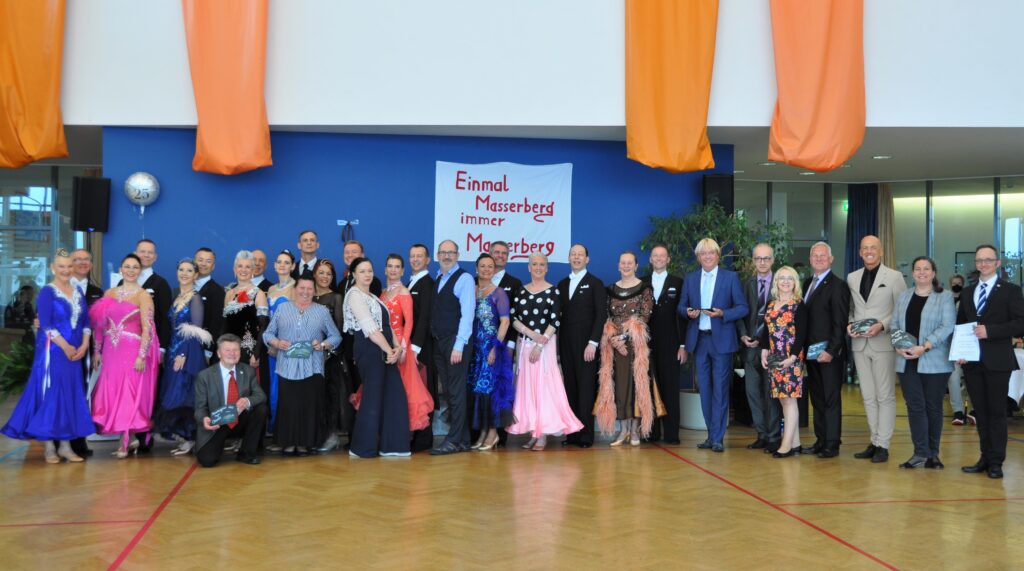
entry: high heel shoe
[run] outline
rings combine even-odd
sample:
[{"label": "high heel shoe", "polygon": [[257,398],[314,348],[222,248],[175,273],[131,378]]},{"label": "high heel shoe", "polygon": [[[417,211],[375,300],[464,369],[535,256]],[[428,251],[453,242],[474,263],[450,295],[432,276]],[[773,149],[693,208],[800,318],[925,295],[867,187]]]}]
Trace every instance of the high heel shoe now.
[{"label": "high heel shoe", "polygon": [[530,438],[530,440],[525,443],[522,447],[522,448],[527,449],[532,449],[536,443],[538,439],[536,438]]},{"label": "high heel shoe", "polygon": [[620,446],[626,442],[630,435],[629,431],[622,431],[619,435],[615,440],[610,443],[610,446]]},{"label": "high heel shoe", "polygon": [[484,445],[484,441],[485,439],[486,438],[482,437],[469,448],[472,450],[480,450]]},{"label": "high heel shoe", "polygon": [[792,448],[785,452],[778,451],[772,454],[772,457],[777,459],[781,458],[785,458],[793,456],[797,453],[796,448]]},{"label": "high heel shoe", "polygon": [[488,451],[496,447],[498,443],[499,438],[496,433],[493,440],[489,442],[482,443],[476,450],[481,451]]},{"label": "high heel shoe", "polygon": [[137,455],[140,447],[140,442],[137,440],[132,440],[128,447],[127,452],[133,455]]},{"label": "high heel shoe", "polygon": [[638,434],[634,432],[630,434],[630,445],[633,446],[638,446],[641,444],[641,440]]},{"label": "high heel shoe", "polygon": [[46,463],[53,464],[59,464],[60,460],[53,444],[50,440],[44,443],[44,456]]},{"label": "high heel shoe", "polygon": [[56,452],[57,456],[66,460],[69,462],[76,463],[82,462],[85,460],[72,451],[68,442],[62,441]]},{"label": "high heel shoe", "polygon": [[194,446],[194,441],[183,441],[179,446],[179,447],[172,451],[172,455],[176,456],[180,456],[187,455],[191,452]]},{"label": "high heel shoe", "polygon": [[533,451],[543,451],[546,446],[546,437],[541,437],[532,448]]},{"label": "high heel shoe", "polygon": [[129,453],[127,449],[119,448],[119,449],[115,451],[112,455],[117,457],[119,459],[125,459],[128,457]]}]

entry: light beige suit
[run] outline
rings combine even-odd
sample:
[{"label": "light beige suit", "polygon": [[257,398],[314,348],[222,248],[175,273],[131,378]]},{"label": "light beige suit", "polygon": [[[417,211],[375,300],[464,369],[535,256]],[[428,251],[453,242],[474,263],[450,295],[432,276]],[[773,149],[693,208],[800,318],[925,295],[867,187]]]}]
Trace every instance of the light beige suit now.
[{"label": "light beige suit", "polygon": [[[888,331],[884,330],[872,338],[852,338],[852,351],[871,434],[871,443],[878,447],[889,448],[894,428],[896,412],[895,393],[896,374],[895,369],[896,356]],[[883,265],[879,266],[872,288],[866,301],[860,294],[860,286],[864,271],[863,267],[849,274],[848,281],[851,293],[850,322],[873,317],[884,325],[890,323],[897,300],[907,288],[901,273]]]}]

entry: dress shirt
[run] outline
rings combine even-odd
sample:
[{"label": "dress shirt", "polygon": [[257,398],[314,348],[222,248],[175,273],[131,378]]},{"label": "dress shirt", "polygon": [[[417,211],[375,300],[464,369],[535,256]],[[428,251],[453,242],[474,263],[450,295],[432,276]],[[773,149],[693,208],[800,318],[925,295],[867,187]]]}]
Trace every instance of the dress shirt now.
[{"label": "dress shirt", "polygon": [[422,277],[427,276],[429,272],[427,268],[411,275],[408,285],[408,289],[412,289],[415,285]]},{"label": "dress shirt", "polygon": [[261,275],[252,277],[252,281],[253,285],[258,286],[265,280],[264,276],[261,274]]},{"label": "dress shirt", "polygon": [[[220,366],[220,370],[222,377],[223,396],[227,399],[230,376],[231,371],[235,373],[236,385],[238,382],[238,374],[235,367],[225,368],[221,362]],[[239,394],[239,398],[246,398],[248,404],[246,409],[251,408],[251,403],[248,403],[248,398]],[[225,405],[233,405],[237,403],[224,402]]]},{"label": "dress shirt", "polygon": [[142,269],[138,278],[137,283],[141,286],[155,273],[152,267]]},{"label": "dress shirt", "polygon": [[976,288],[975,289],[973,299],[976,308],[980,297],[982,283],[986,284],[985,291],[987,299],[992,297],[993,289],[998,279],[998,273],[986,280],[980,280],[980,277]]},{"label": "dress shirt", "polygon": [[315,257],[307,262],[300,259],[298,263],[298,274],[301,276],[307,268],[311,273],[319,258]]},{"label": "dress shirt", "polygon": [[[718,270],[718,265],[711,272],[701,270],[701,308],[712,308],[713,296]],[[702,312],[699,318],[699,330],[711,331],[711,318]]]},{"label": "dress shirt", "polygon": [[492,277],[491,283],[498,287],[500,283],[506,272],[507,271],[503,269],[496,272]]},{"label": "dress shirt", "polygon": [[205,285],[207,283],[212,279],[212,275],[207,275],[207,276],[197,279],[194,284],[194,288],[197,292],[201,290]]},{"label": "dress shirt", "polygon": [[819,287],[824,279],[828,276],[832,269],[829,268],[819,275],[814,276],[808,288],[808,292],[804,292],[804,301],[805,303],[809,300],[810,296],[809,294],[813,295],[816,291],[817,287]]},{"label": "dress shirt", "polygon": [[[277,307],[263,338],[269,346],[273,340],[282,339],[293,343],[319,341],[326,343],[332,348],[337,348],[341,342],[341,337],[330,311],[324,306],[314,302],[302,312],[296,303],[287,300]],[[324,351],[314,350],[309,358],[289,358],[284,351],[279,351],[277,357],[276,371],[279,376],[292,380],[302,380],[324,372]]]},{"label": "dress shirt", "polygon": [[84,294],[86,293],[89,283],[88,278],[81,278],[71,277],[70,282],[73,287],[80,290]]},{"label": "dress shirt", "polygon": [[864,300],[867,301],[874,282],[881,264],[878,264],[875,268],[870,270],[865,266],[861,279],[859,292]]},{"label": "dress shirt", "polygon": [[577,287],[583,278],[587,273],[587,269],[585,268],[577,272],[571,272],[569,278],[569,292],[568,290],[569,299],[571,299]]},{"label": "dress shirt", "polygon": [[[459,300],[461,312],[460,319],[453,350],[461,352],[472,334],[472,326],[475,315],[476,298],[475,281],[468,272],[464,272],[454,285],[453,293]],[[458,268],[457,264],[447,271],[439,270],[437,280],[437,292],[441,291],[449,278]]]},{"label": "dress shirt", "polygon": [[654,300],[659,300],[666,279],[668,275],[667,270],[659,272],[656,271],[651,274],[651,280],[653,291]]}]

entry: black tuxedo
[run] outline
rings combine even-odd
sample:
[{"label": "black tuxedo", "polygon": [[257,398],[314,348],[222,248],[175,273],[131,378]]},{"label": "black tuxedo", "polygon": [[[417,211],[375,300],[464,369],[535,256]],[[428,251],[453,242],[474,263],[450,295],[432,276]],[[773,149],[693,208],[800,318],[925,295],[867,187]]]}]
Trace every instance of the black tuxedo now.
[{"label": "black tuxedo", "polygon": [[[507,266],[504,274],[499,282],[497,287],[503,289],[508,299],[510,307],[512,307],[516,294],[523,285],[521,281],[508,273]],[[514,343],[518,335],[510,325],[503,340],[507,344],[510,342]]]},{"label": "black tuxedo", "polygon": [[[420,352],[417,356],[417,360],[425,369],[427,386],[434,400],[435,408],[439,406],[436,375],[436,369],[433,357],[433,341],[430,332],[431,315],[433,300],[436,290],[436,282],[429,272],[418,280],[413,287],[409,288],[413,303],[413,326],[410,336],[410,343],[420,348]],[[432,428],[429,424],[426,428],[413,432],[411,448],[413,452],[427,450],[433,447],[433,435]],[[431,424],[434,417],[431,413]]]},{"label": "black tuxedo", "polygon": [[211,277],[197,292],[201,296],[203,307],[203,322],[202,327],[213,336],[215,341],[223,332],[224,315],[223,315],[226,293],[225,289],[213,279]]},{"label": "black tuxedo", "polygon": [[[830,271],[806,300],[808,320],[805,348],[823,341],[827,342],[826,351],[834,357],[828,364],[807,360],[808,374],[807,385],[814,411],[814,429],[817,443],[831,450],[837,450],[841,442],[841,387],[845,376],[846,340],[846,329],[851,301],[849,284]],[[803,291],[806,299],[808,289],[814,280],[813,276],[803,283]]]},{"label": "black tuxedo", "polygon": [[561,312],[558,345],[560,360],[568,401],[573,412],[584,425],[582,430],[568,437],[569,441],[576,444],[592,445],[594,438],[593,408],[596,396],[599,351],[591,362],[584,361],[584,352],[591,341],[599,344],[607,317],[607,297],[605,288],[601,280],[588,271],[581,280],[571,298],[569,294],[569,277],[565,278],[557,284]]},{"label": "black tuxedo", "polygon": [[975,293],[979,284],[970,285],[962,291],[956,324],[976,322],[985,326],[987,338],[979,341],[981,361],[965,363],[963,370],[970,399],[974,406],[981,451],[981,463],[1001,466],[1005,459],[1008,436],[1006,408],[1010,373],[1018,368],[1012,345],[1012,337],[1024,336],[1024,298],[1020,287],[1004,280],[998,279],[992,287],[980,316],[975,305]]},{"label": "black tuxedo", "polygon": [[[304,265],[303,261],[300,258],[295,260],[295,264],[291,274],[292,278],[297,280],[303,272],[302,270]],[[316,262],[312,262],[307,269],[311,275],[313,268]],[[331,283],[331,289],[336,289],[336,285]],[[323,258],[317,257],[317,262]],[[337,270],[335,273],[337,274]]]},{"label": "black tuxedo", "polygon": [[[677,442],[679,438],[679,392],[680,364],[676,356],[685,336],[684,319],[677,313],[676,308],[683,285],[683,279],[677,276],[667,275],[659,296],[655,299],[652,313],[649,320],[650,338],[650,368],[652,378],[656,380],[658,389],[667,412],[666,416],[656,419],[652,432],[652,440],[662,439],[666,442]],[[652,279],[649,275],[644,281],[654,294]]]}]

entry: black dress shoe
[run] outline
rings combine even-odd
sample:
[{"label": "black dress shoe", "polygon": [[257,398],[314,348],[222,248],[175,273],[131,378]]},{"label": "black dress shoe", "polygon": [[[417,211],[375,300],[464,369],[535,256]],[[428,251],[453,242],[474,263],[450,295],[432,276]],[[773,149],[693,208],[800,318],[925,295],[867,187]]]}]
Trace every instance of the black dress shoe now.
[{"label": "black dress shoe", "polygon": [[858,459],[871,459],[875,454],[877,448],[874,444],[869,444],[865,450],[854,454],[854,457]]},{"label": "black dress shoe", "polygon": [[871,459],[871,463],[881,463],[889,461],[889,453],[887,448],[881,447],[876,447],[875,452]]},{"label": "black dress shoe", "polygon": [[989,465],[985,460],[979,460],[976,464],[969,466],[964,466],[961,468],[962,472],[967,473],[984,473],[988,471]]},{"label": "black dress shoe", "polygon": [[710,449],[713,447],[713,443],[709,440],[706,440],[696,446],[699,449]]},{"label": "black dress shoe", "polygon": [[671,445],[680,445],[680,443],[681,443],[679,439],[674,439],[672,440],[666,440],[665,439],[664,444]]},{"label": "black dress shoe", "polygon": [[761,438],[757,438],[753,443],[747,445],[747,449],[761,449],[765,448],[767,444],[766,441]]},{"label": "black dress shoe", "polygon": [[833,458],[838,456],[838,450],[830,448],[822,448],[817,454],[817,458]]},{"label": "black dress shoe", "polygon": [[1003,478],[1003,473],[1001,465],[997,464],[991,464],[988,468],[987,473],[988,477],[994,479],[999,479]]},{"label": "black dress shoe", "polygon": [[944,469],[944,465],[938,457],[934,457],[926,460],[924,467],[927,469],[940,469],[938,470]]},{"label": "black dress shoe", "polygon": [[898,468],[905,469],[914,469],[924,465],[931,460],[918,456],[913,456],[905,462],[900,464]]},{"label": "black dress shoe", "polygon": [[236,455],[236,461],[247,464],[252,465],[258,465],[262,462],[258,457],[254,456],[252,457],[241,455]]},{"label": "black dress shoe", "polygon": [[562,447],[566,447],[572,445],[573,443],[574,442],[569,439],[564,439],[560,443]]},{"label": "black dress shoe", "polygon": [[437,448],[431,449],[430,454],[433,455],[447,455],[459,453],[465,450],[460,446],[450,442],[446,442]]},{"label": "black dress shoe", "polygon": [[[781,444],[781,442],[777,440],[771,440],[767,441],[765,447],[763,451],[766,453],[772,453],[777,452]],[[808,450],[805,448],[801,449],[805,452]]]},{"label": "black dress shoe", "polygon": [[814,455],[818,454],[825,447],[819,442],[815,442],[812,446],[808,447],[803,447],[804,453]]},{"label": "black dress shoe", "polygon": [[781,458],[785,458],[793,456],[800,452],[797,452],[798,448],[795,447],[786,452],[781,452],[777,451],[772,454],[772,457],[777,459]]},{"label": "black dress shoe", "polygon": [[578,444],[578,447],[582,449],[588,449],[592,447],[592,444],[590,443],[582,443]]}]

